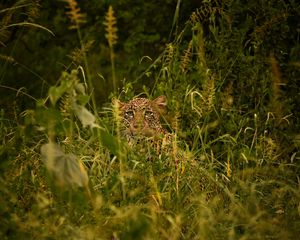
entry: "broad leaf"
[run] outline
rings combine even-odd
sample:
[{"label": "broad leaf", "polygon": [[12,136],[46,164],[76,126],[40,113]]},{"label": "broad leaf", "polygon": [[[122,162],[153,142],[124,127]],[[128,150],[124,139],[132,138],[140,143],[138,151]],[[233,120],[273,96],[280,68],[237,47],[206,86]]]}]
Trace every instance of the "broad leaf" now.
[{"label": "broad leaf", "polygon": [[41,148],[42,161],[43,161],[48,171],[53,174],[55,178],[59,185],[63,186],[76,187],[86,187],[88,184],[88,175],[83,164],[76,155],[72,154],[65,154],[59,145],[55,143],[49,142],[51,143],[44,144]]}]

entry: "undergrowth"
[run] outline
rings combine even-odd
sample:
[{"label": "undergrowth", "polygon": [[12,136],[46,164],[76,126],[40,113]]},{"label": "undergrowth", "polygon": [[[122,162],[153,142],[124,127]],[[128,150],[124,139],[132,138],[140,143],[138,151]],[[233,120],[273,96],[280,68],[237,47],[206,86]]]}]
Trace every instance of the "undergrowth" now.
[{"label": "undergrowth", "polygon": [[36,107],[23,112],[13,120],[5,118],[5,109],[0,112],[0,135],[2,142],[0,147],[1,165],[0,189],[1,239],[296,239],[300,232],[299,149],[299,136],[293,130],[294,119],[279,87],[282,77],[278,61],[274,54],[264,54],[267,29],[277,28],[279,24],[285,21],[288,14],[266,21],[254,30],[246,43],[252,45],[246,50],[241,31],[232,20],[234,12],[238,6],[231,1],[206,1],[203,6],[192,13],[183,30],[175,35],[174,40],[165,46],[165,50],[141,76],[131,81],[117,82],[114,61],[116,57],[113,47],[117,39],[116,20],[111,6],[108,11],[105,24],[107,31],[106,37],[109,45],[113,88],[112,97],[128,100],[137,95],[134,89],[144,75],[150,76],[155,80],[148,86],[143,86],[144,92],[138,94],[151,98],[164,94],[168,100],[168,112],[162,117],[163,126],[176,137],[172,152],[159,152],[151,145],[129,146],[120,133],[120,118],[110,99],[100,110],[95,101],[92,81],[88,68],[87,49],[81,38],[80,27],[85,18],[75,1],[65,1],[68,6],[67,13],[71,20],[71,28],[77,30],[81,46],[74,51],[72,66],[82,57],[85,65],[63,71],[56,85],[49,88],[47,96],[36,101]]}]

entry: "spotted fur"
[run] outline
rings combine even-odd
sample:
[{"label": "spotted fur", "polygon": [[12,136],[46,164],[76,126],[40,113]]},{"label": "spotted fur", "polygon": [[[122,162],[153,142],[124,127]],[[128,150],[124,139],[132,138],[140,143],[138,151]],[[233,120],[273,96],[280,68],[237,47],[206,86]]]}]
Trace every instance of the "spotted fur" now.
[{"label": "spotted fur", "polygon": [[165,96],[160,96],[153,100],[150,100],[146,98],[135,98],[126,103],[115,100],[113,103],[117,108],[121,118],[122,132],[123,137],[127,139],[129,146],[133,147],[134,151],[148,155],[150,154],[147,159],[153,159],[152,153],[160,158],[164,158],[173,159],[176,167],[178,170],[180,159],[183,159],[182,151],[178,148],[176,135],[168,132],[161,124],[160,120],[161,116],[165,111],[167,103],[167,100]]},{"label": "spotted fur", "polygon": [[[177,144],[178,144],[175,134],[169,133],[161,124],[160,120],[161,116],[165,110],[167,104],[167,100],[165,96],[161,96],[153,100],[150,100],[146,98],[135,98],[126,103],[114,100],[113,104],[117,106],[120,114],[122,126],[122,134],[134,151],[135,154],[146,156],[147,160],[153,160],[156,156],[160,159],[169,159],[168,163],[174,164],[179,173],[183,173],[185,170],[185,165],[187,161],[192,159],[192,155],[188,152],[184,152]],[[199,184],[200,189],[206,192],[206,200],[218,193],[217,191],[217,187],[212,186],[211,180],[204,175]],[[208,191],[210,188],[213,190]],[[199,168],[195,168],[196,171]],[[194,162],[193,164],[198,164]]]},{"label": "spotted fur", "polygon": [[122,132],[129,142],[135,139],[142,137],[153,138],[160,138],[169,133],[162,127],[160,120],[160,116],[164,111],[166,107],[167,101],[165,96],[161,96],[153,100],[150,100],[146,98],[135,98],[127,103],[117,101],[121,115],[121,119],[123,127]]}]

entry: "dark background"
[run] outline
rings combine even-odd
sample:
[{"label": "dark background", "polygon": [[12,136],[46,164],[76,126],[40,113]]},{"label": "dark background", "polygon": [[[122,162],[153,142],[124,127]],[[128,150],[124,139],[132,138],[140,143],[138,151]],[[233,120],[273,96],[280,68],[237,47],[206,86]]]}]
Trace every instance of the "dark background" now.
[{"label": "dark background", "polygon": [[[266,93],[272,84],[257,78],[253,83],[252,74],[263,75],[270,70],[269,58],[273,55],[279,64],[282,83],[280,89],[289,113],[293,113],[294,122],[298,124],[299,110],[299,61],[300,39],[299,4],[295,1],[268,1],[264,0],[256,1],[179,1],[175,0],[157,1],[130,1],[126,0],[108,1],[93,1],[78,1],[78,7],[85,16],[86,23],[82,24],[80,30],[83,43],[90,43],[86,54],[91,78],[93,83],[95,96],[100,108],[103,103],[110,101],[108,98],[112,92],[110,56],[103,23],[105,15],[109,6],[113,7],[117,19],[118,37],[117,44],[114,46],[118,87],[120,93],[124,82],[133,82],[133,91],[137,94],[141,92],[144,86],[151,88],[153,84],[153,76],[141,75],[166,48],[166,44],[174,42],[185,27],[192,13],[198,10],[204,11],[200,20],[204,32],[207,67],[222,76],[226,75],[233,82],[234,94],[246,93],[235,102],[241,106],[246,104],[249,108],[256,108],[259,101],[263,105],[270,97],[270,93]],[[15,100],[20,101],[14,105],[23,110],[36,104],[29,97],[16,98],[20,89],[35,98],[45,97],[50,86],[56,84],[62,71],[67,71],[80,65],[84,67],[83,62],[75,62],[69,57],[76,48],[80,48],[80,43],[76,29],[69,29],[71,23],[66,14],[67,8],[67,3],[62,1],[40,1],[29,0],[25,1],[0,1],[0,7],[1,11],[0,16],[1,23],[0,40],[0,92],[1,96],[0,105],[9,116]],[[211,8],[221,8],[225,14],[221,19],[216,11],[215,22],[208,21],[207,5]],[[184,32],[179,48],[185,49],[192,36],[192,28]],[[52,31],[54,36],[40,28],[32,26],[12,25],[27,22],[38,24]],[[217,40],[211,30],[212,25],[219,30]],[[190,79],[193,84],[201,85],[194,81],[195,76],[191,74]],[[174,11],[180,2],[178,14]],[[141,60],[144,56],[148,56],[153,60],[145,59]],[[226,86],[226,82],[219,87]]]}]

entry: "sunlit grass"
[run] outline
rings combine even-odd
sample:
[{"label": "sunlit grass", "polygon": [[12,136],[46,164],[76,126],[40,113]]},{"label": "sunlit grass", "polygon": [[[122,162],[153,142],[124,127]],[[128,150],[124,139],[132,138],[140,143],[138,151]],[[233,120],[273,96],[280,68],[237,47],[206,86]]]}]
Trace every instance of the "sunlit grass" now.
[{"label": "sunlit grass", "polygon": [[[151,97],[167,95],[169,112],[163,116],[162,124],[175,137],[168,151],[159,151],[147,141],[130,146],[121,134],[121,120],[116,106],[108,100],[105,108],[97,107],[92,93],[92,81],[85,82],[85,72],[81,66],[70,72],[63,72],[56,85],[49,88],[48,96],[36,101],[36,108],[27,110],[19,116],[15,116],[16,121],[6,119],[4,109],[0,116],[0,136],[2,140],[0,148],[0,210],[1,216],[0,239],[180,239],[296,239],[299,233],[300,215],[299,168],[297,150],[299,146],[288,138],[284,128],[289,124],[289,115],[285,115],[278,84],[281,80],[279,67],[275,59],[271,58],[271,66],[250,65],[253,69],[249,70],[248,57],[243,55],[244,49],[237,48],[233,61],[227,62],[230,54],[221,52],[218,47],[225,46],[229,32],[226,25],[221,30],[212,24],[210,30],[216,40],[205,39],[201,23],[204,19],[214,21],[215,13],[225,18],[226,11],[221,6],[216,9],[207,4],[193,13],[183,32],[167,45],[163,53],[148,70],[154,77],[153,89],[144,87],[144,94]],[[256,94],[255,88],[266,86],[271,82],[273,87],[269,97],[261,96],[249,103],[243,87],[253,84],[253,91],[249,94]],[[75,1],[67,1],[70,5],[72,26],[78,30],[84,19]],[[116,40],[115,16],[110,8],[107,17],[107,27],[111,19],[110,39],[111,61],[114,57],[113,47]],[[248,83],[241,80],[237,83],[228,77],[235,68],[244,67]],[[135,95],[134,80],[125,83],[123,87],[124,99]],[[212,61],[206,50],[212,46],[218,56],[218,67],[212,68]],[[85,57],[89,45],[79,47],[76,55]],[[261,85],[254,86],[257,80],[256,72],[266,72],[260,76]],[[117,97],[117,80],[113,77],[114,97]],[[182,40],[183,33],[187,35],[188,41]],[[117,71],[112,62],[112,75]],[[267,73],[270,67],[272,75]]]}]

